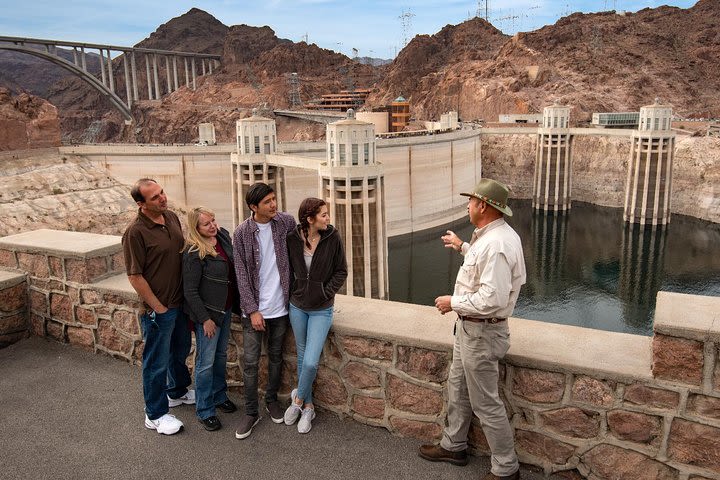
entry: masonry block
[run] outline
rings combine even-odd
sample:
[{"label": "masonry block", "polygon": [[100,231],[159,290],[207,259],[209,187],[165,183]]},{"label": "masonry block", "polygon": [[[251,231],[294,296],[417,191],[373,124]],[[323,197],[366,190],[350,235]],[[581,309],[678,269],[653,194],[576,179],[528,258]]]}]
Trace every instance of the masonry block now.
[{"label": "masonry block", "polygon": [[540,413],[540,416],[545,427],[554,432],[571,437],[584,438],[586,439],[596,437],[600,431],[600,417],[597,412],[587,411],[574,407],[567,407]]},{"label": "masonry block", "polygon": [[53,320],[64,322],[73,322],[72,311],[72,305],[69,297],[66,294],[52,293],[50,295],[50,314]]},{"label": "masonry block", "polygon": [[49,277],[49,264],[46,256],[41,254],[34,254],[19,252],[17,254],[18,265],[19,269],[27,271],[31,275],[36,277],[45,278]]},{"label": "masonry block", "polygon": [[55,256],[48,257],[50,272],[50,276],[60,279],[64,279],[63,259]]},{"label": "masonry block", "polygon": [[720,398],[707,396],[698,394],[690,394],[688,400],[686,409],[688,413],[716,420],[720,420]]},{"label": "masonry block", "polygon": [[680,463],[720,471],[720,429],[713,427],[678,418],[675,418],[672,423],[670,434],[668,438],[667,454],[669,458]]},{"label": "masonry block", "polygon": [[18,268],[18,265],[15,252],[8,250],[4,249],[0,249],[0,266],[5,267],[14,268],[12,269]]},{"label": "masonry block", "polygon": [[415,378],[440,383],[447,379],[450,361],[450,352],[436,351],[422,348],[406,346],[397,346],[397,353],[396,368]]},{"label": "masonry block", "polygon": [[532,402],[541,403],[553,403],[558,402],[562,399],[565,388],[565,375],[561,373],[517,367],[514,371],[512,390],[513,394]]},{"label": "masonry block", "polygon": [[526,452],[538,458],[546,460],[554,464],[565,464],[575,451],[575,447],[569,444],[560,441],[539,433],[522,430],[516,430],[516,444],[518,449]]},{"label": "masonry block", "polygon": [[98,323],[98,334],[97,343],[105,348],[109,351],[129,356],[132,352],[133,342],[121,333],[107,320],[103,320]]},{"label": "masonry block", "polygon": [[381,387],[380,371],[378,369],[356,362],[349,362],[342,371],[342,375],[351,386],[360,389],[371,389]]},{"label": "masonry block", "polygon": [[608,444],[601,444],[591,449],[582,456],[581,460],[585,465],[595,476],[594,478],[611,479],[657,480],[677,480],[678,472],[674,469],[637,452]]},{"label": "masonry block", "polygon": [[630,385],[626,386],[623,398],[625,402],[631,403],[637,405],[642,405],[654,408],[667,409],[677,409],[679,402],[679,393],[677,392],[651,387],[639,383],[635,383]]},{"label": "masonry block", "polygon": [[373,339],[360,337],[348,336],[338,337],[341,345],[345,352],[353,356],[378,360],[383,360],[390,361],[393,357],[393,345],[389,342]]},{"label": "masonry block", "polygon": [[28,327],[28,323],[27,318],[25,312],[18,313],[2,317],[0,317],[0,334],[11,334],[16,333],[20,331],[27,331]]},{"label": "masonry block", "polygon": [[616,382],[599,380],[588,376],[580,375],[575,378],[572,388],[571,396],[573,401],[580,402],[603,407],[607,407],[613,404],[614,400],[614,396],[613,392],[616,386]]},{"label": "masonry block", "polygon": [[[325,364],[327,366],[336,370],[339,370],[344,360],[343,355],[337,344],[337,341],[335,335],[331,333],[328,337],[323,350],[322,360]],[[296,352],[293,346],[293,352]]]},{"label": "masonry block", "polygon": [[370,418],[383,418],[385,410],[385,400],[382,398],[375,398],[359,395],[354,395],[352,401],[352,410],[358,414]]},{"label": "masonry block", "polygon": [[386,396],[391,406],[399,410],[417,414],[431,414],[438,415],[442,412],[443,404],[443,398],[441,392],[413,384],[399,378],[393,375],[387,375],[386,392]]},{"label": "masonry block", "polygon": [[618,439],[644,444],[657,447],[661,441],[662,427],[662,418],[657,416],[636,412],[620,410],[614,410],[607,413],[607,420],[609,431]]},{"label": "masonry block", "polygon": [[110,264],[113,272],[121,272],[125,271],[124,253],[120,251],[111,256]]},{"label": "masonry block", "polygon": [[80,302],[83,304],[97,304],[101,302],[101,297],[99,293],[94,290],[90,289],[82,289],[80,293]]},{"label": "masonry block", "polygon": [[40,292],[36,290],[29,290],[29,306],[31,311],[37,312],[43,314],[48,314],[48,303],[47,294]]},{"label": "masonry block", "polygon": [[74,345],[90,351],[94,350],[95,338],[93,330],[87,328],[68,326],[67,331],[68,342],[72,345]]},{"label": "masonry block", "polygon": [[702,380],[703,362],[703,343],[698,341],[664,335],[656,333],[653,339],[653,356],[652,373],[656,378],[675,381],[693,385],[700,385]]},{"label": "masonry block", "polygon": [[328,368],[321,365],[318,369],[316,380],[316,387],[313,392],[313,398],[317,399],[321,402],[327,405],[338,406],[346,406],[348,401],[348,394],[342,380],[337,373]]},{"label": "masonry block", "polygon": [[45,330],[48,336],[56,340],[64,343],[65,341],[64,328],[63,324],[52,320],[48,320],[45,326]]},{"label": "masonry block", "polygon": [[135,312],[120,310],[115,310],[112,314],[112,320],[115,327],[124,332],[130,335],[140,335],[140,328],[138,316]]},{"label": "masonry block", "polygon": [[27,298],[26,294],[27,286],[26,282],[24,281],[16,285],[0,290],[0,312],[13,312],[26,306]]},{"label": "masonry block", "polygon": [[84,324],[84,325],[95,326],[97,325],[97,319],[93,310],[91,309],[78,306],[74,306],[75,313],[75,317],[78,322]]},{"label": "masonry block", "polygon": [[36,336],[43,337],[46,335],[46,320],[44,317],[31,313],[30,316],[30,330],[32,334]]}]

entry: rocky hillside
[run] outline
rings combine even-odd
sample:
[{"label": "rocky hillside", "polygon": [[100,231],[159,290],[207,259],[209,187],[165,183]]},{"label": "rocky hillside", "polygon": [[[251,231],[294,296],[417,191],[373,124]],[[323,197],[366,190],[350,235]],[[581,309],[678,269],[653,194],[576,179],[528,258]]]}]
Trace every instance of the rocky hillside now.
[{"label": "rocky hillside", "polygon": [[135,215],[136,207],[129,194],[129,188],[108,175],[107,171],[82,158],[71,156],[61,156],[55,148],[35,151],[24,156],[7,153],[0,154],[0,237],[40,228],[48,228],[109,234],[121,234],[127,224]]},{"label": "rocky hillside", "polygon": [[40,148],[60,145],[60,126],[56,107],[41,98],[25,93],[15,96],[6,88],[0,86],[0,151],[9,150],[22,150],[32,148]]},{"label": "rocky hillside", "polygon": [[[372,102],[381,104],[400,93],[410,100],[416,117],[433,118],[450,109],[459,109],[462,118],[495,121],[500,113],[540,112],[544,106],[558,100],[573,107],[572,115],[577,120],[588,120],[594,111],[614,111],[635,110],[659,97],[672,104],[677,114],[690,117],[720,117],[720,35],[720,0],[701,0],[691,9],[662,7],[621,15],[610,12],[587,14],[576,13],[534,32],[518,34],[508,40],[478,18],[459,25],[446,27],[435,36],[418,36],[396,57]],[[475,53],[476,45],[484,50]]]}]

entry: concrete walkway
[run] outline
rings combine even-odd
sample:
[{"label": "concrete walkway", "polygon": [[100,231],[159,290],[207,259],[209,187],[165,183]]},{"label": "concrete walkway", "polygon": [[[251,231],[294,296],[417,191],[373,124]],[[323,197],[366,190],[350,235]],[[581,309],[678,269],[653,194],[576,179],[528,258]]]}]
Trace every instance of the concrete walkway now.
[{"label": "concrete walkway", "polygon": [[[309,435],[299,435],[295,427],[274,424],[265,415],[247,440],[235,440],[234,430],[241,413],[219,414],[223,428],[216,432],[206,432],[197,421],[193,406],[176,407],[173,411],[185,424],[185,431],[173,436],[160,435],[143,427],[141,368],[105,356],[88,353],[39,338],[30,338],[0,351],[0,478],[6,479],[174,479],[250,479],[256,480],[327,479],[477,479],[488,470],[488,458],[472,456],[469,466],[463,467],[426,462],[416,455],[420,441],[393,436],[383,429],[369,427],[320,410]],[[543,475],[523,469],[523,480],[541,479]],[[231,396],[239,405],[239,397]]]}]

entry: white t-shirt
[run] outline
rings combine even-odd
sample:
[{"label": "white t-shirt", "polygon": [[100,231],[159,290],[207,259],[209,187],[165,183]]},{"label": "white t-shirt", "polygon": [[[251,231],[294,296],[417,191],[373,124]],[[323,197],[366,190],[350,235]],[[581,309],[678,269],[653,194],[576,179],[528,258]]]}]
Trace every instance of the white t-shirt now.
[{"label": "white t-shirt", "polygon": [[264,318],[270,319],[280,317],[288,314],[288,309],[285,303],[278,270],[275,252],[275,248],[272,235],[271,222],[264,224],[257,223],[258,229],[258,240],[260,248],[260,263],[259,278],[260,282],[259,297],[259,304],[258,308]]}]

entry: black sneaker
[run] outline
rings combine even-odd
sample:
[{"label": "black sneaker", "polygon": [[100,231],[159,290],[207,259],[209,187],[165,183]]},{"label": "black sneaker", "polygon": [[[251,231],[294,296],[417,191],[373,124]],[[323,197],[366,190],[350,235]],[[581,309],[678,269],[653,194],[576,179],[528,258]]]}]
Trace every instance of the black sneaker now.
[{"label": "black sneaker", "polygon": [[252,416],[246,414],[242,418],[238,427],[235,433],[235,437],[238,439],[243,439],[247,437],[251,434],[253,427],[258,423],[260,419],[259,415]]},{"label": "black sneaker", "polygon": [[221,429],[221,424],[217,416],[211,416],[205,419],[199,419],[200,423],[202,423],[204,427],[207,431],[213,431]]},{"label": "black sneaker", "polygon": [[270,416],[271,419],[274,423],[279,424],[284,422],[284,411],[280,405],[279,402],[275,401],[270,403],[266,405],[266,410]]},{"label": "black sneaker", "polygon": [[236,411],[237,409],[236,405],[230,400],[229,399],[220,404],[216,405],[216,408],[223,412],[224,413],[232,413]]}]

